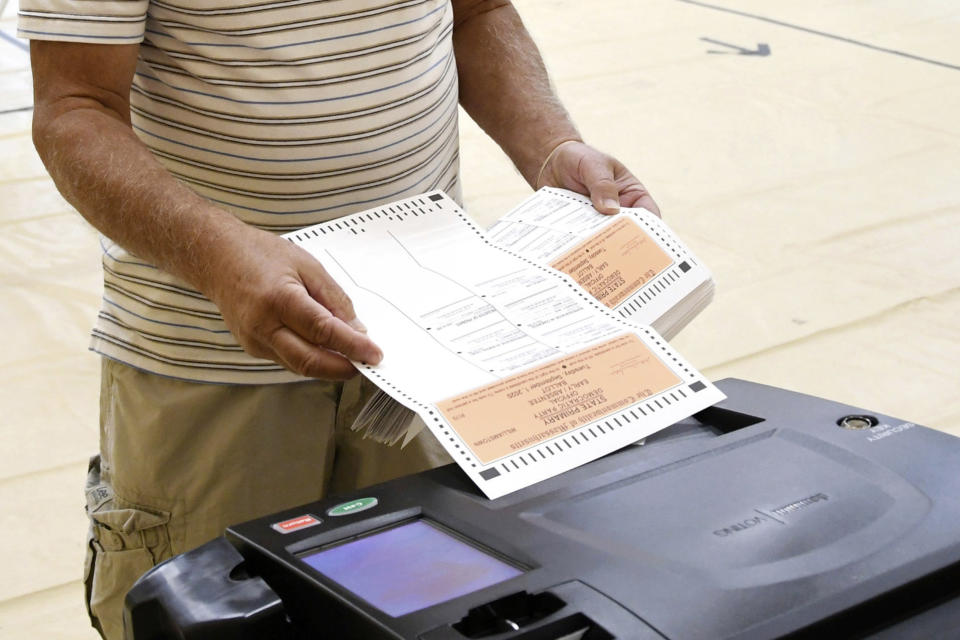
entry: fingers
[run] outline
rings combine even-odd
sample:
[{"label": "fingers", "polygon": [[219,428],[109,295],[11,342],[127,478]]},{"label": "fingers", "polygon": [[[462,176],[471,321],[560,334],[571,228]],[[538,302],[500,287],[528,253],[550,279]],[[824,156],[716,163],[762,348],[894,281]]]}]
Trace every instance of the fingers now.
[{"label": "fingers", "polygon": [[356,316],[351,300],[320,264],[307,252],[283,239],[262,231],[243,227],[243,231],[231,237],[232,243],[225,244],[224,257],[211,272],[219,275],[205,286],[205,292],[217,305],[227,326],[244,349],[253,356],[272,360],[301,375],[329,379],[347,379],[357,373],[350,361],[378,364],[383,358],[382,352],[366,333]]},{"label": "fingers", "polygon": [[330,380],[346,380],[356,375],[356,369],[350,361],[341,355],[318,347],[308,342],[288,328],[280,327],[269,337],[270,348],[275,355],[275,359],[281,364],[290,370],[302,375]]},{"label": "fingers", "polygon": [[550,160],[547,184],[570,189],[589,195],[593,206],[603,214],[614,214],[619,212],[621,207],[643,207],[660,216],[658,207],[642,183],[618,160],[583,143],[571,143],[559,148],[554,158]]},{"label": "fingers", "polygon": [[659,217],[662,217],[661,213],[658,206],[649,193],[641,183],[637,182],[637,187],[628,189],[620,194],[620,202],[623,207],[641,207],[653,213]]},{"label": "fingers", "polygon": [[[334,315],[333,311],[313,298],[303,287],[293,286],[286,289],[278,301],[279,319],[283,325],[291,330],[307,344],[339,353],[351,360],[377,365],[382,360],[383,354],[367,334],[354,328],[343,319]],[[352,305],[346,295],[336,286],[341,297],[337,299],[338,311],[356,321]]]}]

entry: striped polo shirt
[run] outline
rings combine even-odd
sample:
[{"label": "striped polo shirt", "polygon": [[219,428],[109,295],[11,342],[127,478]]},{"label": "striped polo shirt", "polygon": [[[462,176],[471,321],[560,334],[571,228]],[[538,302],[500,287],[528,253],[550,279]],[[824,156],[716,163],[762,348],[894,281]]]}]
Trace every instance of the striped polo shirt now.
[{"label": "striped polo shirt", "polygon": [[[142,43],[130,97],[132,124],[137,135],[174,176],[249,224],[278,234],[438,188],[459,200],[456,68],[452,48],[452,10],[448,0],[171,0],[20,0],[19,33],[22,38],[98,43]],[[97,353],[158,374],[197,381],[227,383],[276,383],[302,379],[274,363],[246,355],[229,332],[215,306],[200,293],[102,237],[104,297],[90,346]]]}]

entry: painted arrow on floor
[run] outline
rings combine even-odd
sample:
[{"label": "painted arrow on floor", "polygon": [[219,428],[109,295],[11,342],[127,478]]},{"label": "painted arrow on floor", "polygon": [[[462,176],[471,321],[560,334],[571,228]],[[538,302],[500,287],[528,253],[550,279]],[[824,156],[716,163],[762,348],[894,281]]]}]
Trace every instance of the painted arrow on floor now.
[{"label": "painted arrow on floor", "polygon": [[732,49],[727,51],[709,50],[706,53],[717,54],[728,54],[735,53],[739,55],[770,56],[771,51],[769,46],[765,43],[758,43],[757,49],[753,50],[744,48],[739,46],[708,38],[704,37],[700,39],[709,43],[723,46]]}]

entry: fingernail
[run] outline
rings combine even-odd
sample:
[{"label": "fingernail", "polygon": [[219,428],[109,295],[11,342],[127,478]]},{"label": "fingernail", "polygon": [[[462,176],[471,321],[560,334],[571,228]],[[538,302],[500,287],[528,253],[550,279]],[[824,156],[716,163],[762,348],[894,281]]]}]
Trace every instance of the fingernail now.
[{"label": "fingernail", "polygon": [[611,198],[607,198],[603,200],[603,205],[605,209],[619,211],[620,206],[618,200]]},{"label": "fingernail", "polygon": [[355,318],[347,323],[354,329],[361,332],[365,333],[369,332],[367,328],[359,319]]},{"label": "fingernail", "polygon": [[374,352],[374,357],[369,361],[373,365],[377,365],[382,361],[383,357],[383,352],[377,347]]}]

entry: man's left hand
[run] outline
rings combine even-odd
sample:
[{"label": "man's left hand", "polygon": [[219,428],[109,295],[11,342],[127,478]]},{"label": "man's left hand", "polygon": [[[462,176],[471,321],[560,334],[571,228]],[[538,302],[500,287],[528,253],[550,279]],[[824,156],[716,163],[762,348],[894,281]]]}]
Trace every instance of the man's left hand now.
[{"label": "man's left hand", "polygon": [[642,207],[660,216],[659,209],[644,185],[618,160],[584,143],[577,141],[568,141],[557,147],[543,168],[536,187],[551,186],[566,189],[590,196],[596,210],[606,214],[618,213],[621,207]]}]

